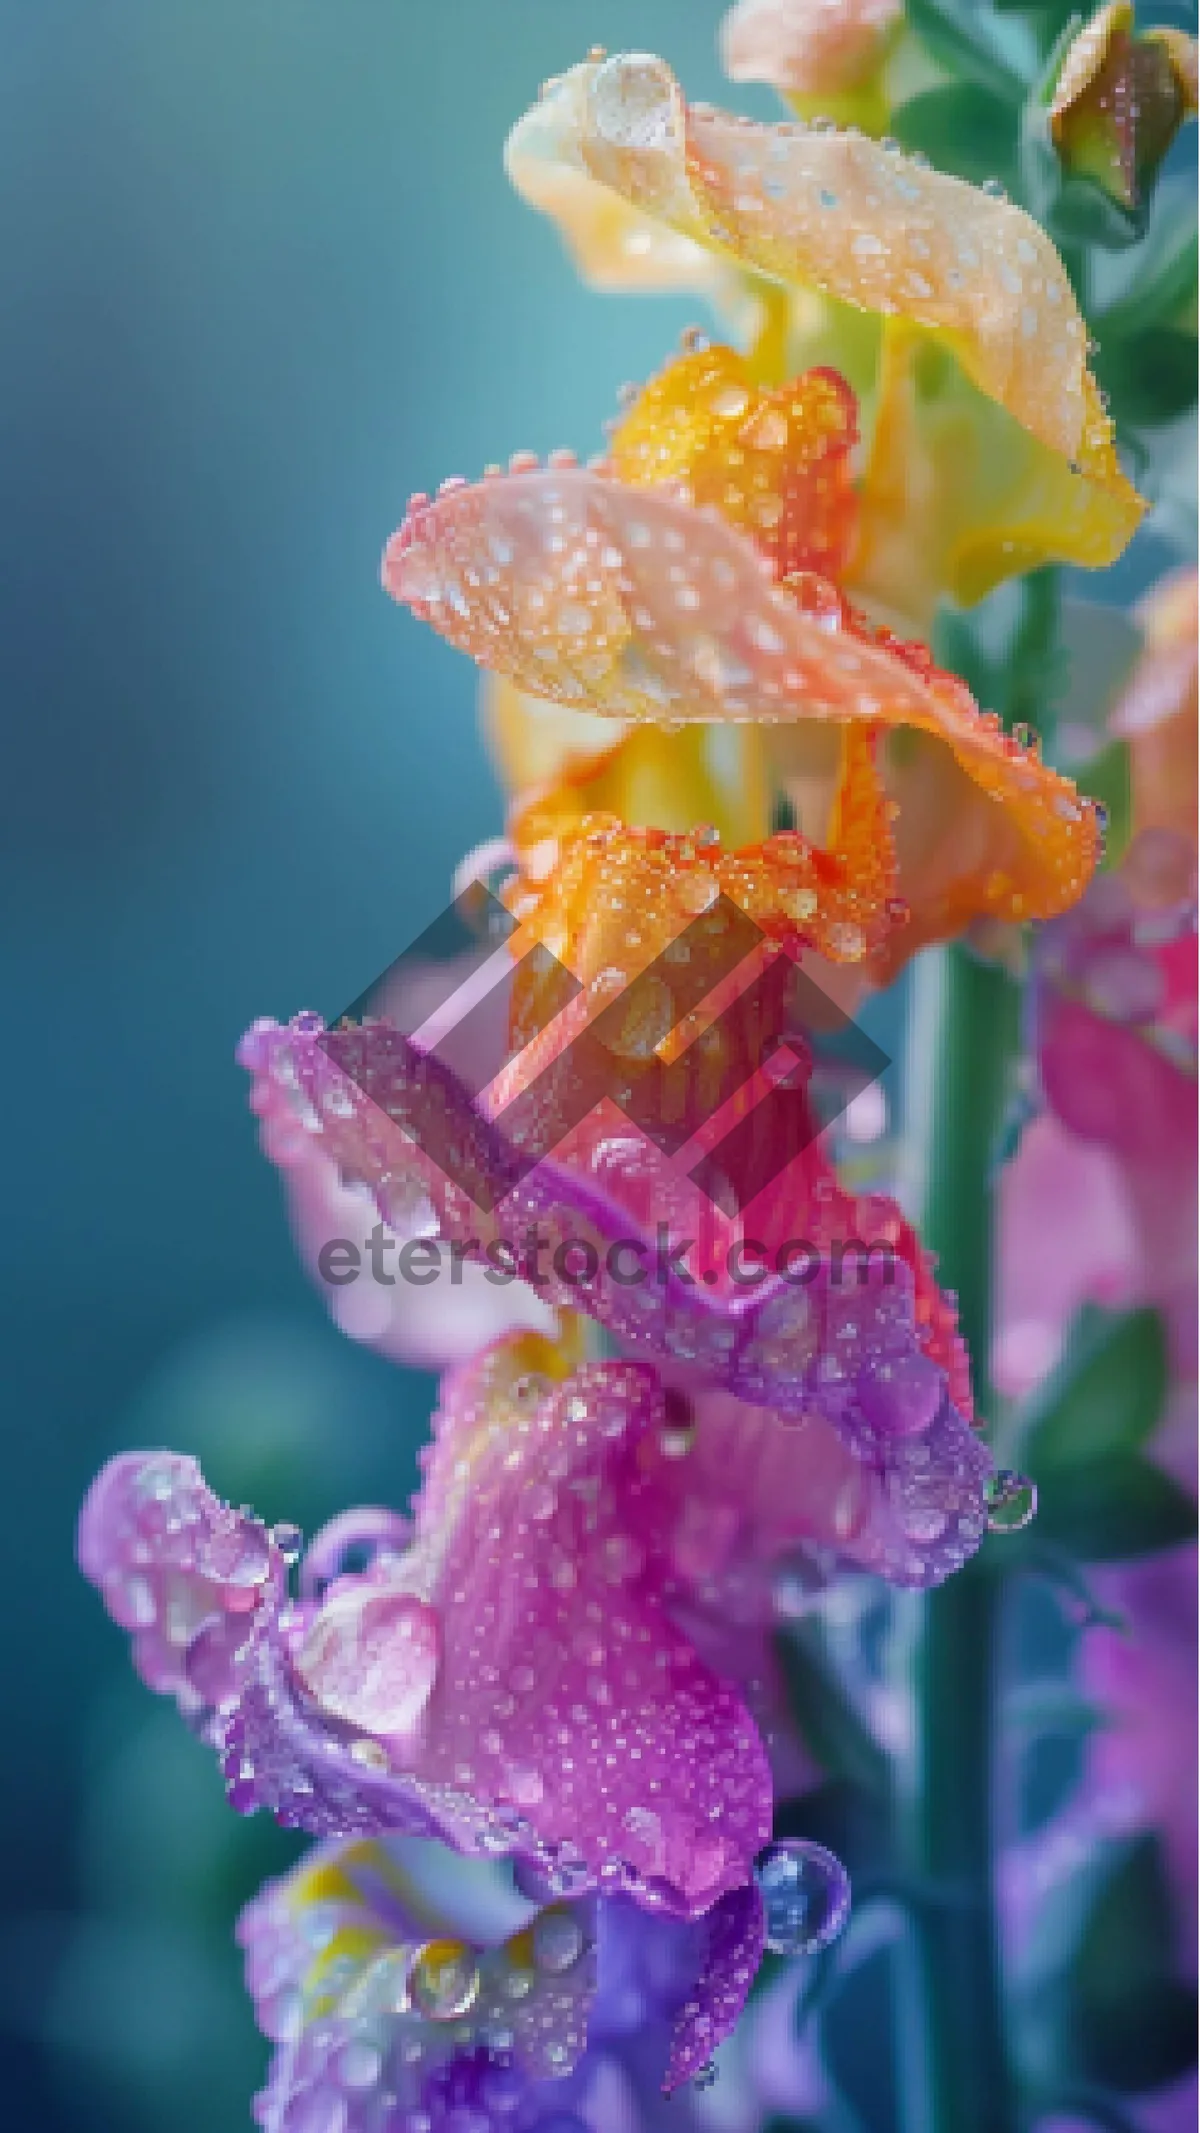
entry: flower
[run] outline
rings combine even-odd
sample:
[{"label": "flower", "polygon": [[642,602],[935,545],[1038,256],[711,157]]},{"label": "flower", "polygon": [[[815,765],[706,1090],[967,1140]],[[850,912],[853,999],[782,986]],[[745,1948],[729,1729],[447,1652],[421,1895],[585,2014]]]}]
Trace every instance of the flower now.
[{"label": "flower", "polygon": [[[1145,646],[1110,723],[1113,733],[1129,745],[1134,828],[1143,838],[1137,863],[1140,901],[1161,903],[1189,894],[1195,869],[1198,718],[1197,671],[1198,578],[1195,569],[1183,569],[1160,581],[1139,609]],[[1154,881],[1147,872],[1153,861]]]},{"label": "flower", "polygon": [[377,2133],[381,2125],[420,2126],[424,2133],[455,2133],[467,2109],[477,2133],[604,2128],[595,2108],[632,2058],[645,2084],[674,2089],[698,2071],[738,2017],[762,1951],[762,1906],[755,1888],[736,1892],[700,1922],[650,1915],[620,1897],[547,1900],[532,1880],[480,1862],[464,1865],[434,1847],[391,1839],[324,1844],[248,1906],[238,1927],[261,2025],[275,2044],[268,2085],[255,2113],[265,2133],[294,2133],[324,2108],[345,2133]]},{"label": "flower", "polygon": [[[1004,198],[928,168],[867,138],[823,128],[762,125],[686,102],[668,67],[647,54],[588,60],[551,84],[509,137],[507,168],[521,195],[558,221],[586,273],[614,285],[636,230],[651,249],[665,230],[752,276],[760,297],[779,287],[794,301],[782,340],[769,308],[759,360],[792,369],[832,360],[870,394],[875,416],[862,490],[864,528],[850,590],[922,631],[940,589],[972,602],[1004,578],[1054,558],[1098,567],[1120,555],[1144,508],[1116,464],[1112,428],[1087,370],[1087,332],[1057,251],[1038,224]],[[605,256],[595,241],[602,210],[621,217],[622,251]],[[914,511],[919,511],[922,541],[910,538]]]},{"label": "flower", "polygon": [[586,1879],[631,1889],[690,1915],[743,1884],[770,1831],[771,1785],[761,1741],[735,1692],[712,1675],[665,1613],[661,1572],[638,1532],[643,1446],[661,1410],[652,1373],[634,1364],[591,1365],[572,1373],[560,1351],[529,1334],[512,1337],[445,1381],[410,1540],[389,1533],[367,1568],[289,1606],[277,1551],[256,1521],[230,1513],[206,1488],[193,1461],[165,1453],[124,1454],[98,1477],[81,1516],[80,1559],[118,1620],[134,1630],[140,1671],[212,1734],[237,1806],[267,1805],[280,1820],[321,1834],[396,1830],[440,1836],[465,1851],[516,1850],[556,1866],[569,1857]]},{"label": "flower", "polygon": [[1091,180],[1124,210],[1135,210],[1182,123],[1197,110],[1196,41],[1177,30],[1162,28],[1135,35],[1131,0],[1108,0],[1069,44],[1051,94],[1048,113],[1050,136],[1066,173]]},{"label": "flower", "polygon": [[[598,1319],[629,1353],[685,1378],[689,1398],[702,1390],[733,1395],[725,1420],[731,1443],[763,1426],[752,1410],[771,1410],[767,1474],[795,1459],[795,1508],[779,1503],[783,1526],[805,1506],[805,1445],[790,1453],[776,1435],[796,1422],[833,1431],[864,1467],[874,1493],[839,1537],[834,1512],[829,1540],[856,1536],[863,1559],[897,1582],[927,1584],[945,1576],[973,1551],[984,1529],[983,1487],[991,1464],[969,1429],[970,1380],[952,1309],[939,1292],[913,1233],[889,1201],[840,1189],[806,1124],[805,1092],[784,1090],[757,1129],[769,1137],[770,1177],[744,1208],[730,1215],[604,1105],[569,1135],[548,1134],[552,1151],[530,1160],[481,1113],[448,1069],[384,1023],[327,1031],[307,1015],[287,1028],[258,1024],[242,1046],[260,1113],[291,1100],[333,1163],[370,1187],[381,1211],[421,1199],[441,1234],[493,1265],[532,1272],[547,1303]],[[660,1493],[642,1487],[651,1535],[664,1528]],[[546,1127],[545,1106],[535,1101],[532,1127]],[[779,1173],[777,1159],[798,1141],[800,1149]],[[758,1485],[753,1458],[745,1470],[747,1491]],[[845,1280],[845,1252],[849,1251],[855,1278]]]},{"label": "flower", "polygon": [[[634,722],[755,722],[770,729],[781,783],[802,782],[814,744],[828,732],[834,753],[818,751],[826,843],[791,829],[727,853],[714,836],[642,830],[599,806],[611,765],[593,758],[513,818],[511,835],[521,872],[518,912],[585,982],[600,968],[631,967],[622,945],[640,932],[645,962],[679,930],[680,916],[723,891],[777,937],[802,940],[833,962],[864,963],[884,982],[900,957],[982,915],[1028,919],[1067,908],[1087,883],[1098,847],[1093,808],[1031,748],[1007,735],[923,649],[866,624],[823,572],[840,568],[854,533],[854,502],[845,471],[855,418],[842,381],[812,372],[776,394],[761,393],[733,351],[703,349],[672,363],[627,416],[602,467],[581,470],[560,453],[543,470],[518,461],[508,475],[445,485],[434,502],[418,496],[384,556],[387,589],[481,664],[571,710]],[[611,913],[602,951],[585,955],[570,913],[573,898],[587,922]],[[650,935],[634,924],[649,900],[660,921]],[[905,903],[906,867],[920,900]]]},{"label": "flower", "polygon": [[880,76],[904,21],[901,0],[737,0],[721,26],[721,50],[726,73],[737,82],[764,82],[778,89],[803,117],[822,112],[875,133],[883,132],[888,106]]}]

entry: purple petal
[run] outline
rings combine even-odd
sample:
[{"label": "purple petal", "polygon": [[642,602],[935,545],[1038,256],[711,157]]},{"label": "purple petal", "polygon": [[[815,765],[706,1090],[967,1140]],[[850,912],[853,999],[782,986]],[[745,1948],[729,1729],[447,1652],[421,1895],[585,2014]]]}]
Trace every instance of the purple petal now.
[{"label": "purple petal", "polygon": [[[896,1254],[868,1257],[851,1282],[824,1256],[803,1285],[773,1274],[732,1294],[694,1283],[639,1233],[629,1211],[593,1178],[546,1157],[531,1167],[476,1107],[442,1061],[419,1052],[402,1033],[382,1024],[324,1032],[316,1017],[301,1017],[288,1029],[259,1023],[243,1042],[241,1057],[255,1077],[253,1108],[271,1118],[285,1101],[346,1175],[367,1183],[385,1220],[420,1198],[445,1234],[465,1249],[524,1249],[531,1229],[550,1246],[567,1241],[591,1249],[593,1264],[576,1254],[570,1281],[554,1271],[552,1253],[543,1251],[544,1300],[597,1318],[628,1350],[674,1367],[685,1365],[744,1401],[798,1419],[819,1413],[870,1463],[908,1475],[920,1461],[894,1447],[906,1439],[924,1442],[931,1462],[948,1461],[941,1488],[955,1545],[924,1551],[914,1529],[904,1550],[877,1546],[877,1563],[904,1560],[903,1582],[932,1583],[963,1559],[969,1530],[982,1534],[986,1454],[976,1460],[965,1451],[967,1426],[950,1401],[945,1375],[921,1346],[911,1268]],[[630,1238],[643,1245],[647,1279],[633,1286],[628,1278]],[[958,1516],[964,1491],[972,1486],[977,1499]]]},{"label": "purple petal", "polygon": [[704,1946],[699,1975],[692,1991],[677,2016],[664,2088],[668,2092],[696,2076],[737,2024],[762,1958],[765,1941],[765,1915],[761,1895],[753,1882],[728,1892],[703,1920]]}]

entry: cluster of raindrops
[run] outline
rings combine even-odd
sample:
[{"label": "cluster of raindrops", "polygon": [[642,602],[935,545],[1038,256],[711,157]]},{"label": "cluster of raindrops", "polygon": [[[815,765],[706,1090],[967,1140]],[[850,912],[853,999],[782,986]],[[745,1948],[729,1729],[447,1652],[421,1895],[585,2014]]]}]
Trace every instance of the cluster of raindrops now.
[{"label": "cluster of raindrops", "polygon": [[480,1945],[453,1937],[420,1939],[405,1870],[384,1845],[348,1847],[264,1891],[241,1921],[248,1975],[264,2026],[280,2045],[257,2115],[268,2133],[320,2127],[322,2133],[419,2133],[449,2133],[465,2122],[491,2133],[551,2083],[543,2107],[553,2123],[554,2088],[574,2070],[585,2048],[588,2018],[596,1988],[597,1910],[593,1901],[552,1905],[497,1945]]}]

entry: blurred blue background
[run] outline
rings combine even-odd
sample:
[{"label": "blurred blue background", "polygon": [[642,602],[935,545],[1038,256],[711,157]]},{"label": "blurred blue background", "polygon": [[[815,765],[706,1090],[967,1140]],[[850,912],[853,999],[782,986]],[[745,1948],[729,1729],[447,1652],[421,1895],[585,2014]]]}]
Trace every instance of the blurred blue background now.
[{"label": "blurred blue background", "polygon": [[671,303],[605,301],[580,289],[552,231],[511,196],[499,164],[505,131],[539,85],[592,44],[662,44],[698,93],[717,93],[716,3],[617,0],[5,0],[0,7],[0,423],[6,494],[2,528],[6,988],[10,1005],[4,1229],[7,1689],[0,1993],[6,2122],[40,2127],[231,2130],[244,2123],[261,2062],[231,1941],[233,1914],[288,1841],[229,1815],[211,1760],[132,1679],[125,1644],[73,1567],[73,1519],[92,1471],[119,1446],[160,1441],[200,1453],[218,1489],[309,1527],[351,1500],[408,1498],[431,1386],[340,1339],[295,1262],[273,1173],[259,1156],[232,1047],[250,1018],[351,999],[444,904],[453,863],[500,822],[498,797],[476,737],[473,671],[378,589],[378,556],[411,491],[523,447],[594,449],[620,380],[650,370],[691,313]]},{"label": "blurred blue background", "polygon": [[594,450],[620,381],[654,369],[694,306],[596,297],[580,287],[552,231],[510,194],[499,163],[506,130],[540,83],[595,43],[662,48],[697,96],[721,95],[712,0],[0,0],[0,424],[7,504],[0,524],[8,1039],[5,1159],[6,1688],[0,2010],[8,2123],[126,2133],[221,2133],[242,2125],[262,2066],[230,1933],[237,1907],[292,1847],[277,1831],[230,1816],[211,1759],[134,1683],[123,1639],[73,1568],[74,1516],[91,1474],[117,1448],[159,1442],[197,1453],[220,1492],[308,1528],[351,1501],[407,1500],[432,1388],[338,1337],[294,1259],[274,1175],[258,1153],[232,1048],[251,1018],[351,1000],[442,907],[457,858],[500,825],[499,800],[476,735],[473,670],[378,589],[378,556],[410,493],[520,448]]}]

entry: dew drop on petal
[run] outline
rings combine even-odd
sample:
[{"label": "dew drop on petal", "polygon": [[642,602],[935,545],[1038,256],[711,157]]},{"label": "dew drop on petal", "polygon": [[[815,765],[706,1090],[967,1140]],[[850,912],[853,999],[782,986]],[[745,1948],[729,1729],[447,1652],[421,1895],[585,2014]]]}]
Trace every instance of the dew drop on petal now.
[{"label": "dew drop on petal", "polygon": [[769,1847],[756,1864],[755,1877],[766,1911],[766,1947],[786,1956],[810,1955],[831,1944],[842,1932],[849,1917],[851,1897],[849,1878],[839,1860],[825,1848],[807,1840],[789,1839]]},{"label": "dew drop on petal", "polygon": [[539,1970],[552,1975],[559,1975],[573,1967],[584,1950],[584,1934],[577,1920],[568,1912],[555,1909],[543,1913],[534,1923],[532,1938],[535,1964]]},{"label": "dew drop on petal", "polygon": [[422,1947],[409,1974],[409,1992],[413,2006],[428,2019],[435,2021],[457,2020],[470,2009],[479,1991],[480,1979],[479,1967],[473,1951],[463,1943],[449,1940],[428,1942]]},{"label": "dew drop on petal", "polygon": [[993,1532],[1007,1533],[1020,1531],[1034,1519],[1037,1507],[1037,1488],[1033,1481],[1014,1470],[998,1468],[985,1485],[988,1529]]}]

